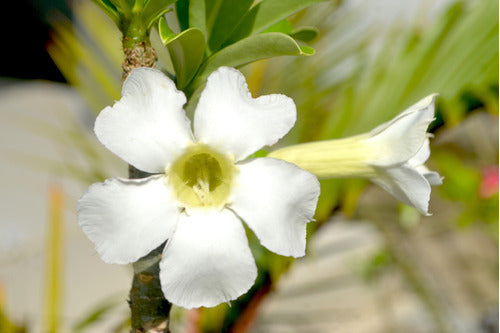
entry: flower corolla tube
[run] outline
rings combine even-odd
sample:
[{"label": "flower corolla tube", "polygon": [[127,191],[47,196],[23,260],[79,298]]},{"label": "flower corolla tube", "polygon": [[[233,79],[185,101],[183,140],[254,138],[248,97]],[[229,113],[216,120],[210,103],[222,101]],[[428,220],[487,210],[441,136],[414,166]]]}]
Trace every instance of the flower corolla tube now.
[{"label": "flower corolla tube", "polygon": [[431,190],[431,185],[439,185],[442,181],[438,173],[428,170],[424,164],[430,155],[428,126],[434,119],[434,103],[437,95],[433,94],[424,98],[398,115],[390,121],[379,126],[369,132],[347,138],[314,142],[285,147],[272,152],[267,156],[285,160],[313,173],[320,178],[366,178],[383,188],[403,203],[414,207],[424,215],[429,215],[428,208]]},{"label": "flower corolla tube", "polygon": [[242,220],[253,231],[264,247],[280,255],[298,257],[305,255],[306,226],[313,218],[320,190],[319,183],[314,175],[287,161],[268,157],[243,160],[264,146],[274,144],[292,128],[296,119],[296,109],[293,100],[283,95],[275,94],[252,98],[242,73],[232,68],[222,67],[210,75],[194,112],[193,131],[183,109],[186,99],[185,95],[176,89],[174,82],[158,70],[143,68],[134,69],[122,85],[122,98],[113,105],[102,110],[95,122],[95,134],[101,143],[129,164],[152,175],[142,179],[113,178],[90,186],[80,199],[77,206],[79,224],[104,262],[120,264],[133,263],[167,241],[160,260],[160,280],[163,293],[171,303],[187,308],[210,307],[235,299],[249,290],[257,275],[257,268],[250,249]]}]

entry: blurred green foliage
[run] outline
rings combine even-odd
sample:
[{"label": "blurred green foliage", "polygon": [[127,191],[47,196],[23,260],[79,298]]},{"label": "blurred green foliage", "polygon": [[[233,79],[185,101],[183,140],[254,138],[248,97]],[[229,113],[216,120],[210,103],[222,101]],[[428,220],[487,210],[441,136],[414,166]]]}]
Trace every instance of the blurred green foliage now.
[{"label": "blurred green foliage", "polygon": [[5,312],[5,310],[3,307],[4,304],[2,304],[3,300],[0,300],[0,332],[5,333],[23,333],[27,332],[27,331],[26,327],[17,324],[11,321]]}]

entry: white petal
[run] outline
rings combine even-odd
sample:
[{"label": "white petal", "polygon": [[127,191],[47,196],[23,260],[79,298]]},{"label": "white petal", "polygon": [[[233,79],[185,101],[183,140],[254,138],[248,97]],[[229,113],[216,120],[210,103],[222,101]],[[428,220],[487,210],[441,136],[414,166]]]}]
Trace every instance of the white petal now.
[{"label": "white petal", "polygon": [[389,122],[381,125],[370,132],[370,138],[366,140],[371,146],[373,151],[377,151],[377,155],[372,159],[371,164],[377,166],[389,166],[404,163],[417,154],[424,144],[427,137],[426,133],[428,126],[434,119],[434,102],[436,95],[430,95],[409,108]]},{"label": "white petal", "polygon": [[290,163],[281,160],[270,158],[259,158],[239,165],[240,172],[235,182],[231,207],[247,224],[256,234],[263,246],[276,253],[281,255],[299,257],[305,255],[306,235],[306,224],[313,218],[320,191],[319,183],[314,175]]},{"label": "white petal", "polygon": [[160,245],[172,235],[178,220],[179,212],[176,203],[167,187],[163,176],[153,176],[139,180],[132,180],[115,178],[107,180],[103,183],[96,183],[90,186],[86,193],[79,200],[77,205],[78,221],[83,231],[95,245],[96,250],[103,260],[108,263],[126,264],[136,261]]},{"label": "white petal", "polygon": [[139,68],[132,71],[123,84],[121,100],[101,111],[95,122],[95,133],[99,140],[111,151],[130,164],[141,170],[152,173],[164,172],[166,165],[173,160],[192,139],[189,121],[182,108],[186,100],[184,94],[176,89],[175,84],[160,71],[148,68]]},{"label": "white petal", "polygon": [[430,150],[429,139],[427,138],[424,144],[414,157],[411,158],[406,164],[407,166],[415,168],[420,173],[424,176],[431,185],[442,185],[442,178],[437,172],[431,171],[427,168],[424,164],[430,156],[431,152]]},{"label": "white petal", "polygon": [[276,94],[263,96],[253,99],[248,89],[244,76],[238,71],[232,68],[222,67],[210,75],[205,88],[200,98],[194,117],[194,131],[197,139],[214,147],[223,152],[233,154],[236,161],[240,160],[253,153],[266,145],[272,145],[285,135],[294,125],[296,118],[296,109],[293,100],[286,96]]},{"label": "white petal", "polygon": [[160,265],[160,278],[163,292],[167,300],[174,304],[185,308],[210,307],[235,299],[249,290],[253,284],[257,275],[257,270],[242,223],[233,213],[227,210],[220,211],[213,210],[204,212],[194,211],[190,217],[182,213],[174,235],[165,248]]},{"label": "white petal", "polygon": [[440,185],[442,184],[442,180],[443,178],[437,172],[431,171],[425,166],[421,165],[416,167],[417,171],[423,175],[431,185]]},{"label": "white petal", "polygon": [[425,215],[429,215],[428,210],[428,206],[430,198],[431,188],[429,183],[425,177],[416,169],[404,165],[397,167],[378,170],[379,176],[371,180],[391,194],[397,199],[403,203],[414,207]]},{"label": "white petal", "polygon": [[431,153],[430,148],[430,143],[428,138],[425,139],[424,143],[420,149],[416,154],[416,155],[409,159],[407,163],[411,166],[415,167],[424,164],[430,156]]},{"label": "white petal", "polygon": [[430,171],[423,174],[424,176],[430,184],[431,185],[441,185],[442,183],[443,178],[439,175],[439,173],[432,171]]}]

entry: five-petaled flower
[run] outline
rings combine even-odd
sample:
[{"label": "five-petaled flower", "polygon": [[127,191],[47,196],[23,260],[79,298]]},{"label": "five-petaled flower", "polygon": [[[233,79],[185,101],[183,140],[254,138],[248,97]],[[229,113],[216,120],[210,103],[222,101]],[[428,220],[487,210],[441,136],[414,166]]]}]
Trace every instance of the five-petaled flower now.
[{"label": "five-petaled flower", "polygon": [[286,161],[270,158],[243,159],[266,145],[273,145],[290,130],[296,119],[296,110],[293,100],[283,95],[268,95],[253,99],[249,92],[243,75],[235,69],[222,67],[209,76],[194,115],[193,130],[182,108],[186,101],[184,94],[176,89],[175,84],[160,71],[147,68],[135,69],[124,82],[121,100],[103,110],[96,119],[95,132],[99,140],[111,151],[133,166],[154,175],[138,180],[114,178],[92,185],[78,202],[78,221],[84,232],[95,245],[96,250],[105,262],[123,264],[135,262],[167,240],[160,263],[160,280],[164,295],[170,302],[188,308],[204,306],[210,307],[235,299],[247,291],[254,283],[257,271],[241,219],[253,230],[263,246],[280,255],[298,257],[305,255],[306,225],[313,217],[319,194],[319,183],[314,175]]}]

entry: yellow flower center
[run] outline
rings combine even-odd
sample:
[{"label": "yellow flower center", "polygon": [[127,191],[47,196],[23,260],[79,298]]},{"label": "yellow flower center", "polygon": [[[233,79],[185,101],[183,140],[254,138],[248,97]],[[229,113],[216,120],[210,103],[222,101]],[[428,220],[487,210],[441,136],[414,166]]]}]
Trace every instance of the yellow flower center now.
[{"label": "yellow flower center", "polygon": [[237,169],[231,157],[217,152],[205,145],[201,144],[197,144],[188,148],[185,153],[176,160],[166,171],[169,183],[171,185],[178,200],[185,205],[185,208],[198,207],[208,207],[221,209],[227,202],[229,198],[231,185]]}]

